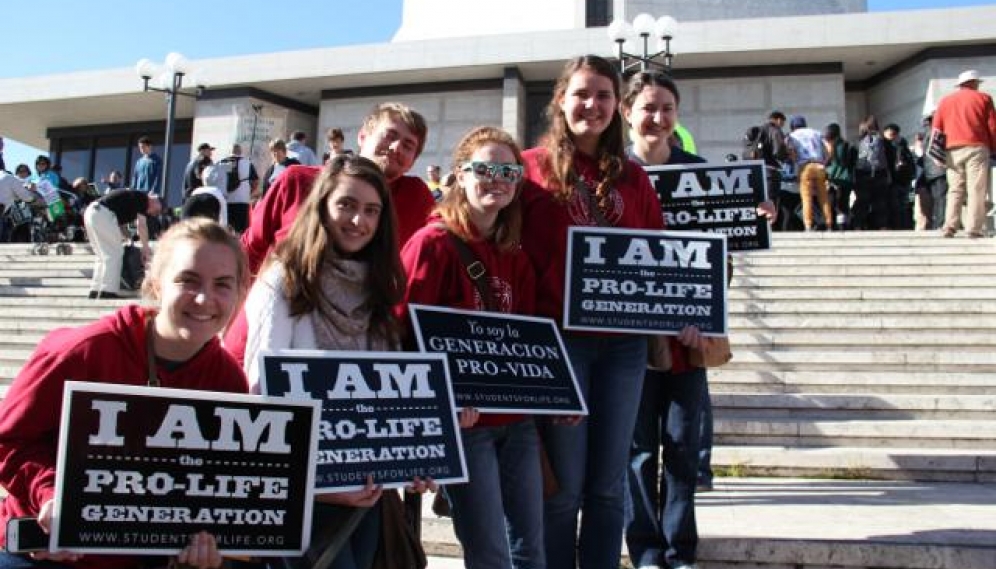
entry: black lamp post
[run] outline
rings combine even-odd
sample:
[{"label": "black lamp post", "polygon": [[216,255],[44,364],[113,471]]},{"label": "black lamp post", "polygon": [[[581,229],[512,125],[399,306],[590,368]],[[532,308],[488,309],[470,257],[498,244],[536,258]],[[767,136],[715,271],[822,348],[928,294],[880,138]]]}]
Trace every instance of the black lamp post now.
[{"label": "black lamp post", "polygon": [[[136,71],[143,80],[144,91],[154,91],[164,93],[166,98],[167,109],[166,136],[164,146],[162,183],[162,198],[164,203],[169,205],[168,195],[170,187],[170,165],[175,125],[176,99],[179,95],[194,98],[200,97],[204,90],[204,85],[196,85],[192,93],[182,91],[184,77],[190,73],[190,62],[181,54],[174,52],[167,54],[163,66],[158,65],[147,59],[140,60],[136,65]],[[158,74],[160,79],[160,86],[150,85],[150,80]]]},{"label": "black lamp post", "polygon": [[[625,75],[631,70],[638,67],[641,72],[653,67],[658,68],[668,75],[671,71],[674,55],[670,49],[670,44],[678,23],[672,16],[663,16],[656,20],[649,14],[643,13],[635,17],[632,25],[624,20],[614,20],[607,28],[608,37],[617,44],[620,74]],[[642,54],[635,54],[624,51],[624,44],[635,35],[642,48]],[[651,36],[659,37],[660,43],[657,47],[664,47],[655,53],[650,52],[649,40]]]}]

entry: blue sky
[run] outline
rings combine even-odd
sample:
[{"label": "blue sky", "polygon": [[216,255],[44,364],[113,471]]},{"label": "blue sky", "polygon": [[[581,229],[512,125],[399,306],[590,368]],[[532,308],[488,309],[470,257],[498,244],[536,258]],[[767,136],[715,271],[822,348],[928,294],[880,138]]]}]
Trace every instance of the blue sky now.
[{"label": "blue sky", "polygon": [[[301,0],[282,4],[267,0],[244,0],[240,2],[214,2],[210,0],[171,0],[139,3],[131,0],[48,0],[42,3],[17,0],[3,3],[3,61],[0,65],[0,79],[132,66],[143,57],[161,62],[169,51],[178,51],[192,59],[272,52],[388,41],[400,25],[402,0]],[[869,11],[874,11],[996,4],[990,0],[868,0]],[[38,151],[8,140],[3,154],[10,170],[19,162],[33,163]]]}]

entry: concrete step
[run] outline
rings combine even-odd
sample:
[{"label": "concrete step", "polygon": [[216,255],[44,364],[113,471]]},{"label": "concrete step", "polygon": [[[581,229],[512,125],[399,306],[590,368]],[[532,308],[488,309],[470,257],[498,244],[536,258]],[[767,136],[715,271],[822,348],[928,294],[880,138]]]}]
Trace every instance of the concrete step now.
[{"label": "concrete step", "polygon": [[976,299],[963,299],[944,300],[865,300],[835,300],[831,302],[819,299],[807,300],[784,300],[772,301],[750,300],[731,300],[728,304],[728,313],[733,314],[763,315],[772,314],[796,314],[794,313],[852,315],[856,317],[878,314],[983,314],[996,313],[996,302],[980,302]]},{"label": "concrete step", "polygon": [[768,364],[769,370],[790,371],[849,371],[852,367],[856,371],[904,372],[916,371],[936,373],[959,372],[987,372],[996,374],[996,354],[986,350],[966,351],[954,353],[937,351],[933,352],[922,351],[878,350],[872,346],[845,350],[777,349],[741,349],[734,352],[734,357],[725,367],[729,369],[763,369],[762,364]]},{"label": "concrete step", "polygon": [[85,286],[72,287],[70,286],[61,286],[57,287],[51,286],[0,286],[0,298],[12,298],[19,299],[29,297],[41,297],[54,298],[58,297],[75,298],[86,297],[89,290],[89,279]]},{"label": "concrete step", "polygon": [[809,420],[788,418],[784,419],[772,418],[762,413],[753,418],[741,417],[728,419],[716,414],[714,422],[715,446],[750,446],[754,445],[800,447],[861,447],[947,449],[979,449],[996,450],[996,420],[938,420],[916,419],[866,420]]},{"label": "concrete step", "polygon": [[90,278],[75,277],[37,276],[10,276],[5,274],[4,276],[0,276],[0,287],[53,287],[88,288],[91,282]]},{"label": "concrete step", "polygon": [[996,450],[970,449],[865,448],[850,447],[808,448],[776,446],[718,446],[713,449],[712,464],[715,471],[730,476],[761,476],[866,479],[948,482],[967,482],[990,483],[996,481]]},{"label": "concrete step", "polygon": [[881,275],[872,277],[868,276],[786,276],[780,273],[769,275],[760,274],[752,275],[734,272],[731,288],[780,288],[784,287],[799,288],[830,288],[835,289],[854,288],[858,289],[907,287],[912,288],[965,287],[970,288],[984,287],[993,283],[993,279],[989,274],[956,276],[952,275],[937,276],[933,274],[903,275],[897,276]]},{"label": "concrete step", "polygon": [[761,315],[757,316],[732,314],[728,319],[728,329],[746,332],[766,331],[773,329],[840,330],[881,330],[885,333],[890,333],[894,329],[905,330],[911,328],[939,330],[989,330],[996,329],[996,319],[963,314],[948,315],[940,314],[890,314],[862,315],[858,317],[848,314],[825,314],[798,313],[789,315]]},{"label": "concrete step", "polygon": [[[739,275],[750,276],[806,276],[813,277],[836,276],[895,276],[918,277],[923,276],[926,267],[914,265],[897,264],[895,260],[892,264],[872,265],[832,265],[821,263],[810,265],[777,265],[745,266],[734,270],[734,277]],[[931,265],[928,272],[935,277],[947,276],[990,275],[996,274],[996,264],[958,265]]]},{"label": "concrete step", "polygon": [[877,419],[950,419],[965,420],[994,418],[993,411],[996,407],[996,395],[940,394],[865,394],[859,393],[837,394],[789,393],[711,393],[711,399],[716,415],[728,419],[742,417],[751,418],[763,413],[766,417],[784,419],[792,418],[814,420]]},{"label": "concrete step", "polygon": [[[0,296],[0,307],[27,307],[57,310],[69,307],[74,308],[78,307],[87,309],[99,307],[116,307],[129,302],[121,299],[90,299],[86,297],[90,289],[84,289],[81,296],[75,297],[64,294],[58,296],[44,297],[8,297]],[[121,295],[131,295],[138,294],[133,291],[122,291]],[[133,296],[131,301],[135,301]]]},{"label": "concrete step", "polygon": [[896,231],[878,231],[866,232],[858,231],[801,233],[803,232],[773,232],[773,244],[783,246],[793,245],[798,246],[818,246],[828,244],[844,244],[867,243],[883,245],[936,246],[963,243],[969,246],[994,246],[994,240],[990,238],[982,239],[970,239],[962,233],[956,235],[954,239],[942,238],[939,231],[914,231],[898,230]]},{"label": "concrete step", "polygon": [[42,271],[50,269],[88,269],[93,267],[93,262],[96,257],[92,255],[79,255],[68,257],[33,257],[29,259],[4,259],[4,256],[0,255],[0,261],[6,269],[22,271]]},{"label": "concrete step", "polygon": [[931,251],[932,255],[926,257],[922,251],[914,249],[906,250],[870,250],[864,249],[858,254],[851,254],[842,251],[837,254],[828,254],[814,255],[812,251],[787,252],[782,250],[777,250],[735,257],[734,264],[735,270],[763,267],[785,267],[794,266],[799,267],[819,265],[836,266],[901,266],[932,270],[941,266],[973,266],[991,263],[996,257],[996,251],[954,251],[941,255],[936,251]]},{"label": "concrete step", "polygon": [[909,371],[901,373],[868,371],[812,371],[744,370],[724,367],[709,370],[708,374],[710,389],[713,395],[720,393],[753,393],[764,392],[845,394],[850,393],[887,394],[930,394],[934,393],[992,395],[996,394],[996,374],[989,371],[971,372],[966,371],[939,373],[920,371]]},{"label": "concrete step", "polygon": [[[713,492],[696,495],[696,516],[699,533],[698,564],[701,569],[989,569],[996,567],[996,549],[991,538],[996,531],[996,488],[990,484],[923,483],[810,479],[718,478]],[[460,558],[461,549],[448,518],[438,518],[430,511],[431,498],[423,499],[422,541],[432,559]],[[449,569],[450,565],[434,566],[430,560],[430,569]],[[623,546],[624,567],[631,566]]]},{"label": "concrete step", "polygon": [[967,351],[996,350],[996,331],[928,330],[907,329],[903,330],[891,330],[886,334],[876,331],[854,330],[844,331],[830,330],[826,331],[790,329],[761,329],[753,331],[733,330],[730,339],[735,354],[741,349],[753,350],[764,349],[790,350],[819,348],[823,350],[839,350],[874,346],[876,351],[891,350],[902,351],[909,350],[916,351],[946,348]]},{"label": "concrete step", "polygon": [[92,277],[92,267],[50,267],[33,269],[29,268],[23,268],[17,265],[14,265],[4,268],[4,276],[9,279],[26,278],[75,278],[84,277],[88,278]]},{"label": "concrete step", "polygon": [[766,301],[797,300],[819,300],[824,301],[835,300],[904,300],[908,301],[941,300],[992,300],[996,299],[996,287],[940,287],[936,288],[914,287],[894,287],[864,288],[847,286],[839,288],[828,287],[824,288],[805,287],[801,288],[784,288],[731,287],[728,291],[728,300],[733,301],[745,301],[749,300]]},{"label": "concrete step", "polygon": [[85,298],[80,298],[76,306],[69,305],[50,307],[33,305],[21,306],[5,306],[0,313],[0,320],[7,321],[27,320],[76,322],[83,321],[90,322],[111,311],[122,303],[119,298],[112,301],[98,301]]}]

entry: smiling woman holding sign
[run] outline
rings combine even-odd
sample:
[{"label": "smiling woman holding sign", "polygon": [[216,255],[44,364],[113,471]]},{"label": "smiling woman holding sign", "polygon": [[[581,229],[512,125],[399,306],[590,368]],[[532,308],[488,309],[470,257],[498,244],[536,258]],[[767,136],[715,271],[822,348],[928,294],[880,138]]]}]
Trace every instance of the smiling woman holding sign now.
[{"label": "smiling woman holding sign", "polygon": [[[689,348],[699,348],[715,340],[703,338],[696,327],[688,326],[670,342],[670,369],[647,369],[630,455],[629,498],[634,515],[626,530],[627,545],[635,567],[693,567],[698,539],[694,513],[694,495],[699,464],[701,427],[705,421],[711,433],[711,411],[705,368],[690,365]],[[645,166],[703,163],[707,161],[672,144],[680,100],[678,88],[670,78],[660,73],[640,72],[630,79],[620,105],[622,114],[630,126],[631,145],[627,150],[628,157]],[[758,206],[757,213],[772,220],[775,215],[774,204],[767,200]],[[659,450],[663,446],[664,477],[658,485]]]},{"label": "smiling woman holding sign", "polygon": [[[694,564],[697,535],[694,513],[694,495],[699,457],[699,437],[703,409],[709,402],[705,368],[689,366],[686,346],[701,344],[702,340],[696,327],[687,327],[671,344],[672,364],[669,370],[648,369],[645,378],[631,453],[628,492],[634,516],[626,528],[627,545],[635,567],[684,567]],[[629,124],[632,146],[627,150],[630,157],[644,165],[687,164],[707,162],[702,158],[671,145],[671,138],[678,119],[679,91],[672,80],[660,73],[642,72],[632,77],[621,103],[621,112]],[[659,451],[663,443],[664,477],[658,485]]]},{"label": "smiling woman holding sign", "polygon": [[[252,391],[260,392],[258,354],[262,350],[299,349],[379,351],[397,349],[399,338],[392,308],[401,298],[405,281],[396,240],[397,228],[387,181],[375,163],[363,157],[341,154],[322,170],[284,240],[280,242],[248,296],[245,307],[249,333],[244,362]],[[375,556],[383,555],[382,530],[387,516],[399,513],[400,501],[395,491],[385,493],[368,478],[366,488],[351,492],[318,495],[313,517],[311,547],[304,557],[283,560],[281,567],[308,568],[315,566],[315,558],[335,555],[332,566],[338,569],[365,569],[373,564]],[[329,545],[340,531],[350,536],[337,555]],[[412,490],[422,492],[434,486],[434,482],[415,479]],[[418,542],[410,543],[418,555],[422,555]],[[401,548],[387,553],[399,556]]]},{"label": "smiling woman holding sign", "polygon": [[[453,164],[456,185],[447,191],[433,219],[408,242],[401,255],[409,277],[402,311],[410,303],[532,315],[535,301],[535,278],[529,260],[518,244],[522,217],[518,196],[523,169],[520,151],[510,135],[494,127],[480,127],[466,134],[456,147]],[[455,531],[463,546],[466,566],[508,569],[515,567],[543,567],[542,483],[539,458],[539,438],[531,416],[484,413],[477,425],[461,432],[470,481],[443,488],[452,512]],[[482,271],[470,272],[473,266],[483,267]],[[463,410],[462,425],[469,411]]]},{"label": "smiling woman holding sign", "polygon": [[[541,146],[525,151],[526,181],[523,188],[523,245],[537,271],[537,313],[562,322],[568,231],[571,226],[608,226],[639,229],[663,229],[661,206],[645,172],[624,154],[623,122],[617,108],[620,95],[619,77],[614,66],[604,58],[588,55],[569,61],[558,80],[546,111],[550,123]],[[560,487],[545,503],[545,544],[548,566],[552,569],[574,569],[579,554],[582,568],[618,567],[623,529],[624,478],[647,354],[647,341],[642,335],[564,333],[564,341],[579,384],[587,402],[590,416],[576,423],[556,423],[544,429],[545,446]],[[578,511],[581,515],[580,542],[578,538]]]},{"label": "smiling woman holding sign", "polygon": [[[218,224],[198,218],[176,224],[161,239],[142,289],[145,297],[156,304],[151,308],[129,305],[87,327],[55,330],[43,340],[10,387],[0,406],[0,483],[9,494],[0,507],[0,522],[5,528],[8,518],[26,516],[36,517],[47,532],[57,508],[54,502],[59,425],[64,383],[69,379],[131,385],[159,384],[165,387],[242,393],[246,391],[245,377],[235,361],[221,347],[217,337],[240,303],[248,283],[247,262],[236,239]],[[0,552],[0,568],[43,567],[109,568],[134,567],[140,562],[136,557],[37,552],[28,558]],[[222,565],[213,536],[201,532],[179,555],[179,561],[202,568]],[[42,564],[45,559],[65,564]]]}]

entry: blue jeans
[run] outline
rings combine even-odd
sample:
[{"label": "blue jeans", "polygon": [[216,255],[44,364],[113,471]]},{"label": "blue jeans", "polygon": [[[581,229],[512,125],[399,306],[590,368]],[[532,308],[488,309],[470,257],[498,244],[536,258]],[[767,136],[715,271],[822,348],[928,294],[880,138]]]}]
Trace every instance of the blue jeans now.
[{"label": "blue jeans", "polygon": [[71,565],[67,565],[48,561],[37,561],[29,557],[28,554],[20,555],[11,554],[4,551],[0,550],[0,569],[71,569]]},{"label": "blue jeans", "polygon": [[443,490],[450,504],[455,532],[463,547],[465,568],[471,569],[544,569],[546,565],[543,543],[543,489],[539,458],[539,438],[534,421],[530,418],[506,425],[465,429],[461,431],[469,478],[468,483],[445,486]]},{"label": "blue jeans", "polygon": [[[706,379],[705,368],[695,368],[691,371],[675,374],[647,369],[630,456],[629,497],[633,517],[626,529],[627,546],[635,567],[646,565],[674,566],[695,563],[698,538],[694,508],[694,496],[699,460],[699,438]],[[663,445],[664,476],[658,481],[659,452]]]},{"label": "blue jeans", "polygon": [[[543,434],[551,464],[559,484],[559,491],[545,501],[545,537],[547,562],[550,569],[602,569],[618,567],[624,523],[624,500],[628,450],[632,436],[646,361],[646,336],[567,336],[564,341],[572,366],[588,407],[589,415],[578,426],[548,425]],[[581,512],[580,531],[578,535],[578,516]]]},{"label": "blue jeans", "polygon": [[703,384],[703,390],[701,414],[700,443],[698,470],[698,482],[704,484],[711,485],[713,481],[713,473],[711,467],[711,458],[713,442],[713,414],[708,384],[707,379]]}]

